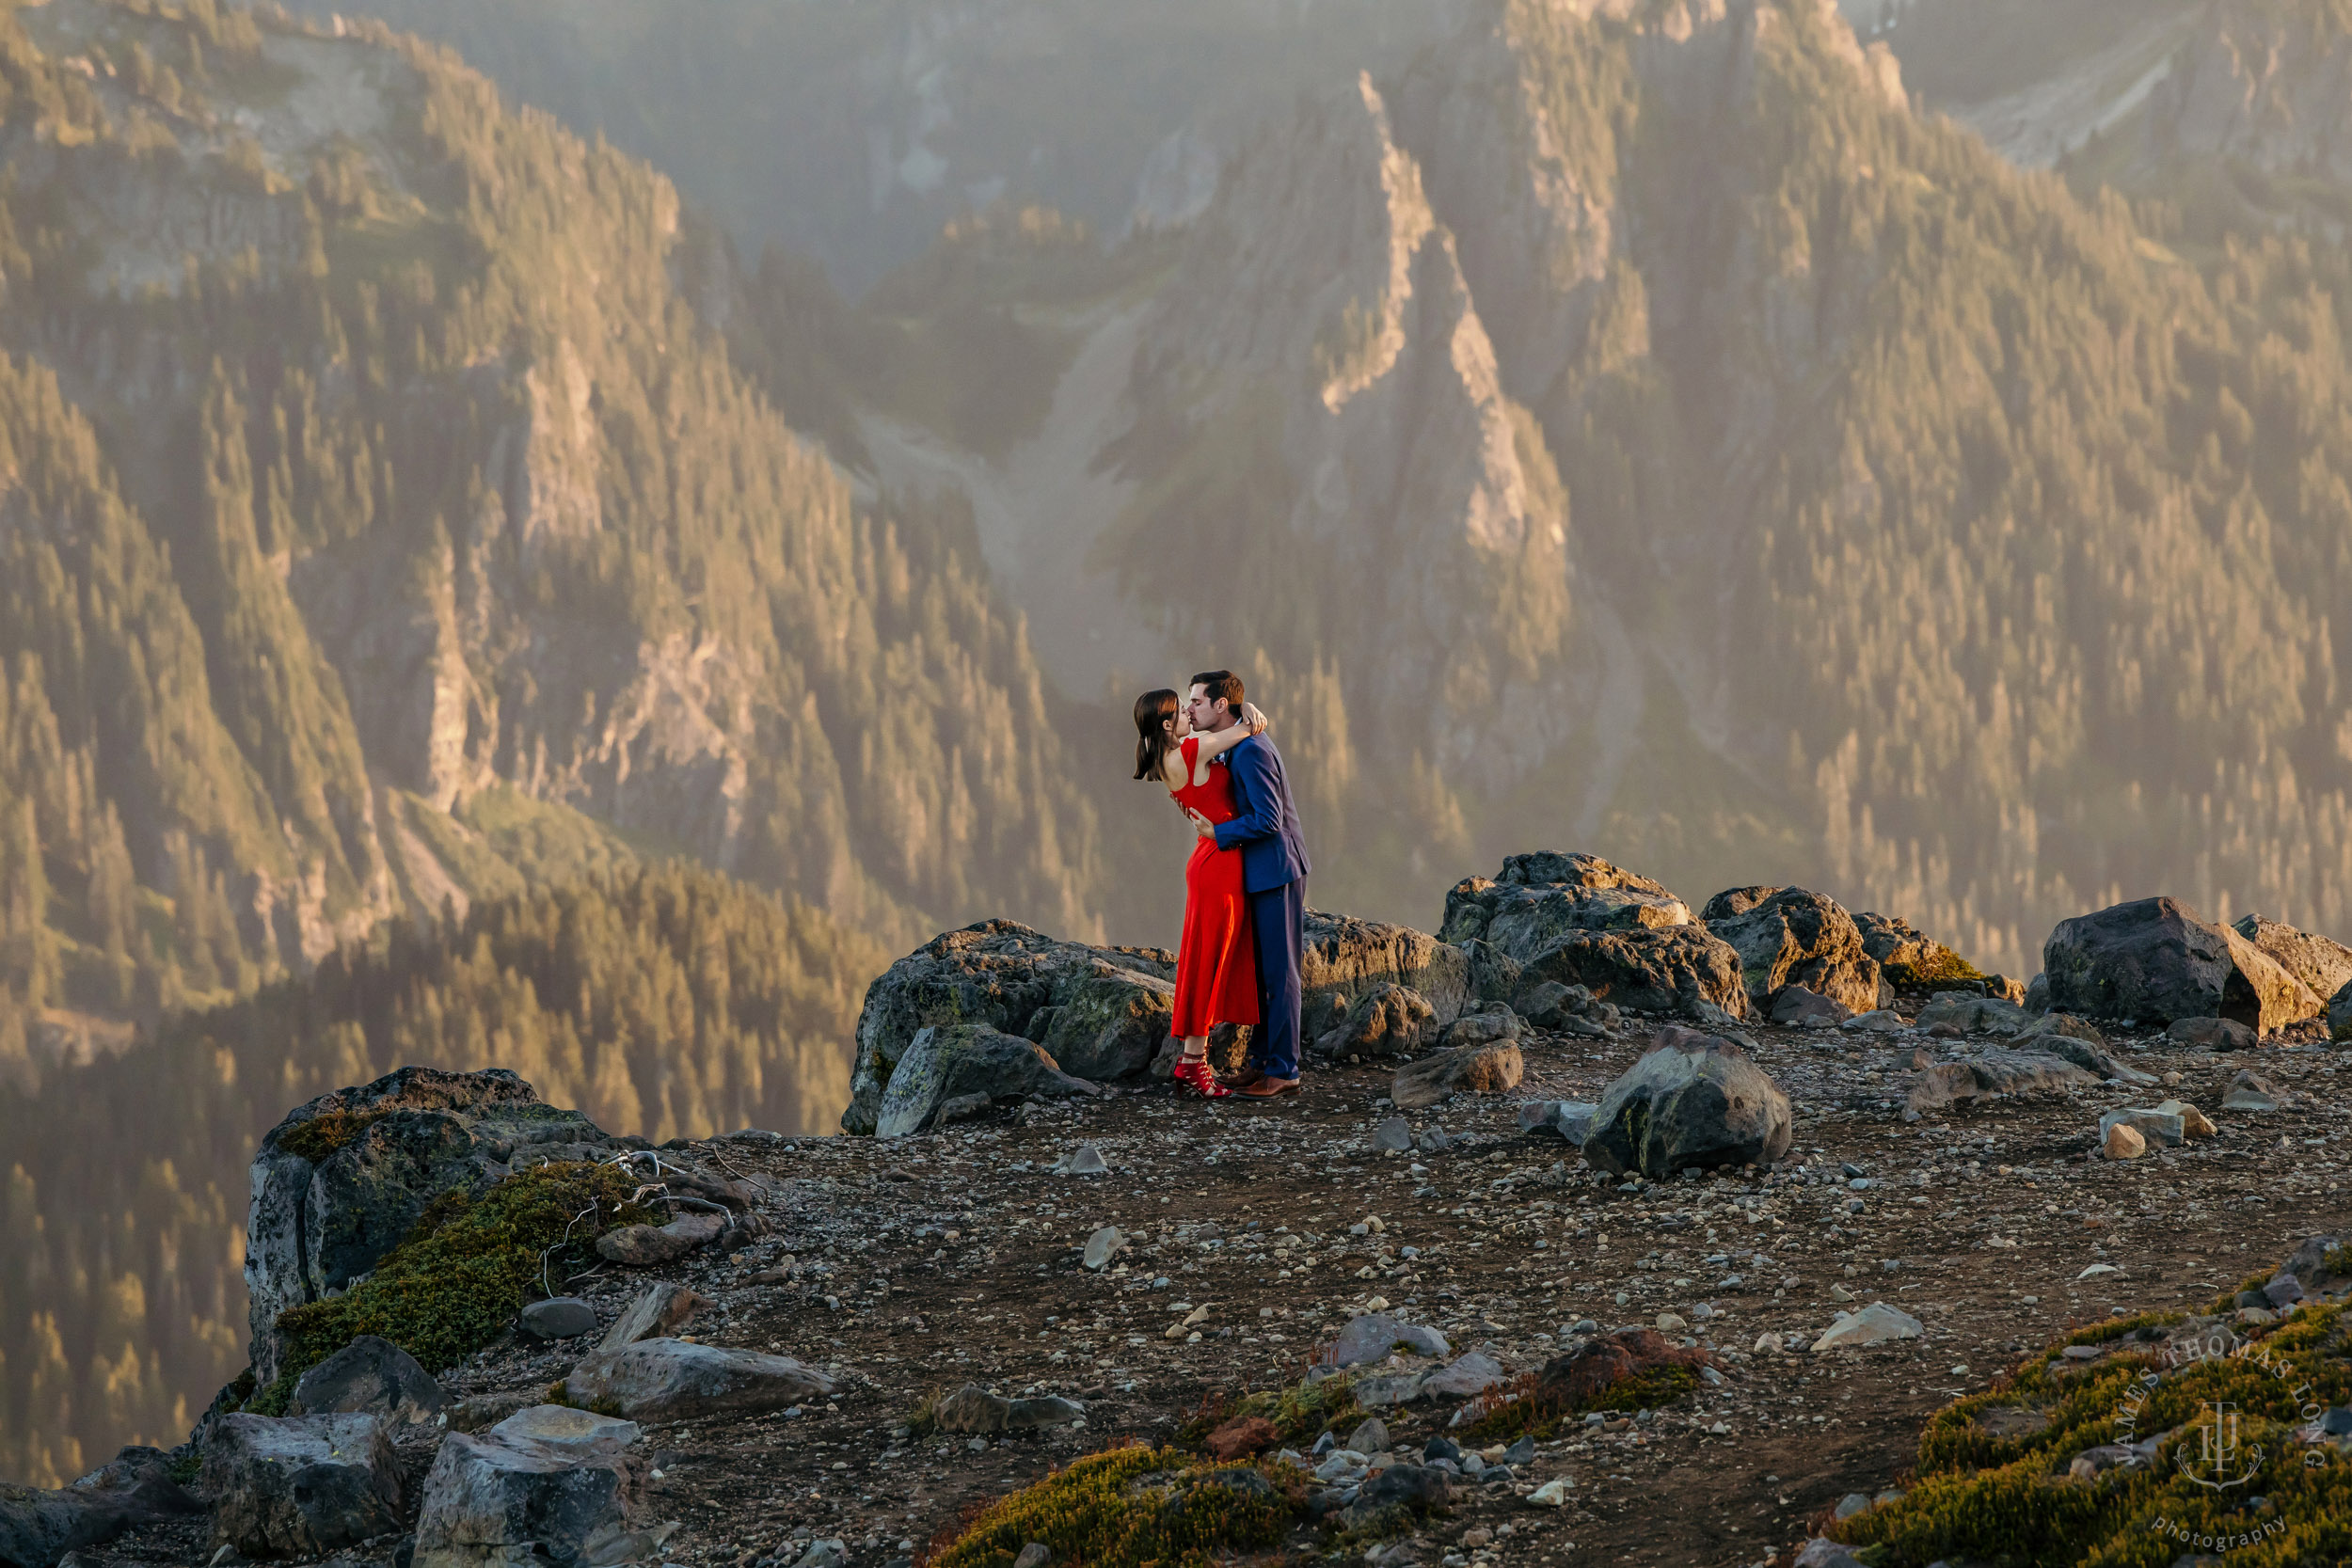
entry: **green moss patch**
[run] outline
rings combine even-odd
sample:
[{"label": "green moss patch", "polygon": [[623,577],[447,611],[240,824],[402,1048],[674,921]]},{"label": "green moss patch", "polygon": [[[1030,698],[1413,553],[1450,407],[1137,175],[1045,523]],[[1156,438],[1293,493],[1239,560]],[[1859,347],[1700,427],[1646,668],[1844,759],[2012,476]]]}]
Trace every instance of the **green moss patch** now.
[{"label": "green moss patch", "polygon": [[1178,1449],[1131,1446],[1087,1456],[987,1508],[959,1537],[930,1560],[930,1568],[1008,1568],[1029,1541],[1044,1543],[1057,1562],[1079,1563],[1089,1568],[1203,1568],[1236,1552],[1263,1550],[1279,1543],[1304,1507],[1304,1479],[1287,1467],[1209,1464]]},{"label": "green moss patch", "polygon": [[540,1290],[543,1268],[556,1285],[592,1255],[593,1243],[603,1230],[659,1218],[628,1203],[635,1183],[612,1168],[580,1164],[550,1164],[511,1176],[476,1197],[444,1194],[368,1277],[342,1296],[288,1309],[277,1322],[286,1345],[279,1378],[246,1407],[263,1413],[283,1413],[300,1374],[362,1335],[378,1335],[405,1350],[429,1371],[439,1372],[495,1338]]},{"label": "green moss patch", "polygon": [[[2343,1303],[2309,1307],[2276,1324],[2239,1329],[2225,1319],[2226,1296],[2205,1319],[2157,1313],[2097,1325],[2071,1335],[2027,1361],[2006,1386],[1957,1402],[1931,1418],[1920,1442],[1916,1484],[1899,1500],[1864,1512],[1831,1530],[1883,1568],[1920,1568],[1945,1559],[2016,1568],[2165,1568],[2184,1556],[2224,1555],[2233,1568],[2273,1568],[2352,1561],[2352,1452],[2303,1436],[2324,1408],[2352,1402],[2352,1337]],[[2074,1475],[2076,1456],[2114,1445],[2137,1446],[2130,1459],[2112,1448],[2103,1463]]]}]

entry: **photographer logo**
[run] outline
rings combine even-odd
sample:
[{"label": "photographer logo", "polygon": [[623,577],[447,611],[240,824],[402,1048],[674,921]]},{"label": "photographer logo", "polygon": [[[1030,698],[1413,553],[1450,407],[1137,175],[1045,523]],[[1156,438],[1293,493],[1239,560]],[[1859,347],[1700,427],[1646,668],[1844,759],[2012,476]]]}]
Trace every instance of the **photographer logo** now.
[{"label": "photographer logo", "polygon": [[2241,1410],[2228,1402],[2201,1402],[2198,1417],[2175,1450],[2176,1465],[2184,1478],[2211,1490],[2226,1490],[2246,1484],[2259,1473],[2265,1458],[2263,1448],[2241,1440]]}]

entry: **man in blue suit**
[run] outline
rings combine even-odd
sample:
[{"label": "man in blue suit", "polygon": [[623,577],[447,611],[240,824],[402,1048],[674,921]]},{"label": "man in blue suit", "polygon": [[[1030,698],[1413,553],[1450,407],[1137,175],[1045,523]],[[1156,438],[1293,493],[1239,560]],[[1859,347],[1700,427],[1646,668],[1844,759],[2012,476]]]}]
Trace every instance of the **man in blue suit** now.
[{"label": "man in blue suit", "polygon": [[[1242,742],[1226,754],[1238,816],[1216,826],[1193,813],[1200,837],[1214,836],[1220,849],[1239,849],[1243,854],[1244,886],[1252,905],[1261,1015],[1245,1072],[1232,1081],[1239,1094],[1266,1100],[1299,1088],[1301,1041],[1303,920],[1309,863],[1297,813],[1279,753],[1264,734]],[[1214,671],[1195,675],[1188,697],[1189,721],[1195,729],[1220,732],[1238,722],[1244,704],[1244,682],[1228,671]]]}]

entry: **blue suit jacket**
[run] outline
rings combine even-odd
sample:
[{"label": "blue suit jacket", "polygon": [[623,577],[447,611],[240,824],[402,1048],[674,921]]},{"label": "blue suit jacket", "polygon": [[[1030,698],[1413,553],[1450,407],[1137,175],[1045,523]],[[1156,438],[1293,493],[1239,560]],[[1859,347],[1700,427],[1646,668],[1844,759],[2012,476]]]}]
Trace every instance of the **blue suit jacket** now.
[{"label": "blue suit jacket", "polygon": [[1243,741],[1226,755],[1238,814],[1235,818],[1216,828],[1216,841],[1221,849],[1242,849],[1246,891],[1254,895],[1305,879],[1311,870],[1298,816],[1279,752],[1263,735]]}]

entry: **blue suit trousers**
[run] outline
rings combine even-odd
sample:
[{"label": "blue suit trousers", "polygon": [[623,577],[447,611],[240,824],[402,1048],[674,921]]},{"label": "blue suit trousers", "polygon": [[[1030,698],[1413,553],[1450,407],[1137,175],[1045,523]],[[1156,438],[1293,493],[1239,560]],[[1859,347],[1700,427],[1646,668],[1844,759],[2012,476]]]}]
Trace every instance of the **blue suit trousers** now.
[{"label": "blue suit trousers", "polygon": [[1261,1022],[1253,1034],[1248,1061],[1270,1078],[1288,1079],[1299,1077],[1302,1022],[1303,916],[1306,906],[1305,880],[1301,879],[1250,895],[1256,946]]}]

